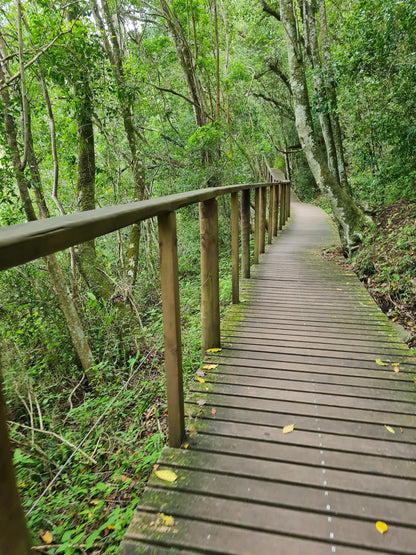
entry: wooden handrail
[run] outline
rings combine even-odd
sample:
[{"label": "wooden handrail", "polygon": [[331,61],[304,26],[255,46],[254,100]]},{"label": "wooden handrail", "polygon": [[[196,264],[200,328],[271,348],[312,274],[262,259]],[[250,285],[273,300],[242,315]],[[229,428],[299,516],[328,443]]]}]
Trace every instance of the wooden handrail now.
[{"label": "wooden handrail", "polygon": [[[164,197],[15,225],[0,229],[0,271],[43,257],[155,216],[158,220],[162,302],[168,418],[169,443],[171,447],[180,447],[185,433],[182,364],[181,332],[176,224],[176,210],[199,202],[201,250],[201,325],[203,354],[209,348],[220,346],[217,198],[231,193],[232,295],[233,303],[239,303],[239,219],[241,219],[241,273],[243,278],[250,278],[250,190],[255,189],[254,263],[258,263],[261,253],[265,251],[265,233],[267,216],[268,244],[284,225],[289,216],[290,182],[279,179],[266,164],[266,183],[245,184],[198,190]],[[8,443],[4,401],[0,393],[0,553],[5,545],[9,555],[29,555],[29,549],[20,501],[13,470],[11,453]],[[5,518],[10,522],[10,526],[3,526]],[[238,196],[241,191],[240,217]],[[267,197],[269,204],[267,213]]]}]

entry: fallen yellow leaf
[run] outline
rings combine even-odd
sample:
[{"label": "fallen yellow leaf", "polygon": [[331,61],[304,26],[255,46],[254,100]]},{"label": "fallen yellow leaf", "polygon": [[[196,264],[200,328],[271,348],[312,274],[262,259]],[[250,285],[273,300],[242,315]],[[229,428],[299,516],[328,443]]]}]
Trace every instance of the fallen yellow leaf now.
[{"label": "fallen yellow leaf", "polygon": [[376,523],[376,527],[379,533],[382,534],[383,534],[388,531],[388,527],[386,523],[382,521],[377,521]]},{"label": "fallen yellow leaf", "polygon": [[53,540],[53,537],[51,533],[47,531],[42,535],[41,536],[42,541],[46,544],[51,544]]},{"label": "fallen yellow leaf", "polygon": [[386,431],[387,429],[390,433],[395,434],[395,430],[391,427],[387,425],[383,426],[386,428]]},{"label": "fallen yellow leaf", "polygon": [[203,364],[203,369],[207,370],[211,370],[217,368],[218,366],[218,364],[205,364],[204,366]]},{"label": "fallen yellow leaf", "polygon": [[207,353],[214,353],[222,351],[222,349],[220,348],[211,348],[206,350]]},{"label": "fallen yellow leaf", "polygon": [[393,369],[395,373],[398,373],[400,371],[399,366],[394,366]]},{"label": "fallen yellow leaf", "polygon": [[160,470],[154,471],[155,475],[160,479],[164,481],[171,482],[172,482],[176,481],[177,477],[177,475],[171,470],[166,469],[168,470]]},{"label": "fallen yellow leaf", "polygon": [[174,522],[174,517],[170,515],[166,515],[163,513],[158,513],[158,515],[162,521],[163,525],[166,526],[170,527],[173,526]]},{"label": "fallen yellow leaf", "polygon": [[205,383],[205,379],[200,377],[197,377],[197,380],[201,383]]},{"label": "fallen yellow leaf", "polygon": [[116,529],[117,528],[113,525],[107,525],[107,530],[111,531]]},{"label": "fallen yellow leaf", "polygon": [[188,449],[189,448],[189,444],[187,443],[185,444],[184,445],[184,449]]},{"label": "fallen yellow leaf", "polygon": [[376,364],[380,365],[381,366],[388,366],[388,363],[381,362],[383,361],[380,359],[375,359]]},{"label": "fallen yellow leaf", "polygon": [[295,424],[291,424],[283,427],[283,434],[287,434],[293,432]]}]

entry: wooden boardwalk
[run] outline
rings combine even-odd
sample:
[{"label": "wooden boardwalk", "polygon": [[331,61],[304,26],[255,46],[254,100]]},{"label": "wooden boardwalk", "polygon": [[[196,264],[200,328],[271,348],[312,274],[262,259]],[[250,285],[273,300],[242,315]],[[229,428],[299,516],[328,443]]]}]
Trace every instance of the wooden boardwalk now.
[{"label": "wooden boardwalk", "polygon": [[[416,554],[416,361],[356,278],[317,255],[316,250],[335,241],[335,234],[325,215],[318,209],[294,202],[292,220],[261,261],[255,276],[245,284],[246,302],[232,309],[222,329],[223,351],[206,359],[216,367],[205,371],[204,384],[195,380],[187,405],[190,426],[185,449],[163,449],[158,470],[169,469],[178,477],[172,484],[162,480],[153,473],[121,548],[123,555],[142,553],[210,553],[244,555],[366,554],[373,553]],[[376,521],[385,521],[389,530],[383,535],[376,530]],[[294,423],[294,432],[283,434],[283,427]]]}]

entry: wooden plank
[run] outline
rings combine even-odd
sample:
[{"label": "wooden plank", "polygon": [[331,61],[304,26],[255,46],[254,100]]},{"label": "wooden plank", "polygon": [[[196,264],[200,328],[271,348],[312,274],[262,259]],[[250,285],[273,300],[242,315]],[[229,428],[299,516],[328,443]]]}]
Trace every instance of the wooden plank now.
[{"label": "wooden plank", "polygon": [[[322,549],[324,544],[320,541],[315,541],[273,533],[263,532],[219,523],[215,523],[177,517],[171,530],[163,530],[162,534],[153,513],[141,511],[136,513],[126,536],[130,539],[139,540],[150,539],[153,545],[177,548],[191,549],[193,553],[214,553],[221,554],[228,553],[238,555],[252,555],[257,552],[263,555],[303,555],[307,553],[311,555],[322,555]],[[337,549],[337,555],[368,555],[368,550],[364,550],[358,547],[353,548],[340,545]],[[327,553],[331,553],[331,543]],[[142,531],[146,529],[146,534]]]},{"label": "wooden plank", "polygon": [[[151,489],[145,492],[143,499],[143,506],[150,510],[156,510],[163,499],[164,510],[167,514],[183,518],[197,518],[202,521],[238,526],[253,530],[291,536],[300,532],[305,539],[317,540],[327,538],[329,543],[330,534],[332,530],[339,543],[370,549],[378,549],[395,548],[399,537],[402,553],[414,553],[415,528],[411,527],[392,525],[389,528],[390,535],[388,540],[378,533],[373,522],[369,522],[359,518],[351,519],[344,519],[336,515],[331,509],[330,496],[326,499],[322,491],[322,512],[328,506],[327,515],[332,517],[330,523],[322,514],[293,509],[270,506],[264,506],[246,501],[242,501],[209,496],[187,492]],[[357,544],[357,536],[362,540]]]},{"label": "wooden plank", "polygon": [[160,463],[175,468],[182,467],[201,470],[219,472],[233,476],[242,476],[262,479],[266,477],[271,482],[281,482],[316,487],[324,487],[329,484],[333,490],[365,494],[387,498],[415,501],[415,480],[388,476],[380,476],[375,473],[368,473],[354,472],[304,464],[296,464],[244,456],[210,452],[208,456],[203,456],[203,453],[193,450],[186,450],[179,453],[162,452]]}]

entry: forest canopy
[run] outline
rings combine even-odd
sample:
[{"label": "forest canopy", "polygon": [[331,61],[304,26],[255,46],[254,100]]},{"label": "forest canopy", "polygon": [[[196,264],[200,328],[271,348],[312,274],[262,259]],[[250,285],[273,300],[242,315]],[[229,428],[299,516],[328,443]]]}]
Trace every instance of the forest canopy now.
[{"label": "forest canopy", "polygon": [[[408,0],[153,0],[90,0],[86,1],[8,0],[0,2],[0,226],[9,225],[202,188],[263,180],[264,161],[286,173],[299,200],[317,202],[332,213],[345,246],[352,251],[372,236],[371,219],[385,203],[416,202],[416,51],[415,46],[416,6]],[[10,417],[15,467],[33,541],[42,544],[48,532],[61,547],[55,553],[77,554],[76,545],[98,546],[102,553],[113,553],[137,501],[139,491],[159,453],[166,434],[166,406],[163,380],[162,337],[156,223],[152,220],[0,274],[0,336],[4,385]],[[196,208],[190,206],[178,214],[185,379],[200,363],[199,312],[199,228]],[[223,310],[230,301],[229,207],[220,201],[220,273]],[[414,268],[406,258],[405,265],[409,289],[414,280]],[[82,451],[73,456],[73,446],[82,442]],[[399,237],[410,242],[410,229]],[[370,273],[376,267],[365,258]]]}]

